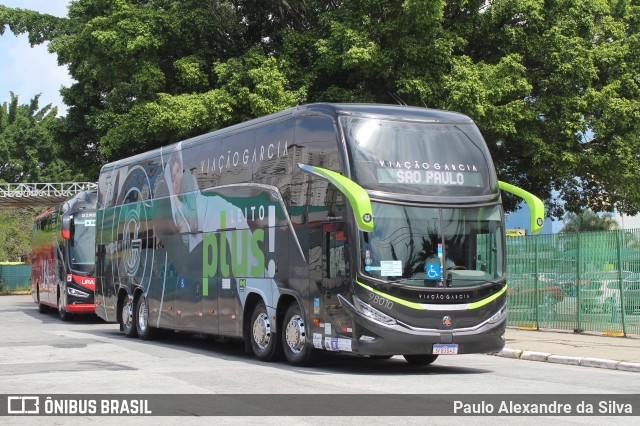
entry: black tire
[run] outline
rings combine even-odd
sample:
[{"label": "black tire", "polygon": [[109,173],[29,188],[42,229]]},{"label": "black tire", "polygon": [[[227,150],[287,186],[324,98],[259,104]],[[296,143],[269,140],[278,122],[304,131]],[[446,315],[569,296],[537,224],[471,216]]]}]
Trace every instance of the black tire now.
[{"label": "black tire", "polygon": [[137,332],[135,324],[135,309],[134,305],[133,300],[128,297],[125,297],[122,303],[120,319],[120,327],[126,337],[132,338],[137,336]]},{"label": "black tire", "polygon": [[61,292],[58,292],[57,304],[58,310],[58,314],[61,320],[64,321],[69,321],[71,318],[71,314],[67,312],[63,303],[64,299],[62,298],[65,297],[59,293]]},{"label": "black tire", "polygon": [[369,358],[372,359],[381,360],[385,360],[389,359],[393,357],[393,355],[370,355]]},{"label": "black tire", "polygon": [[429,365],[433,363],[438,357],[438,355],[428,354],[422,354],[418,355],[402,355],[408,363],[414,365]]},{"label": "black tire", "polygon": [[50,308],[46,305],[40,302],[39,292],[38,290],[37,297],[38,305],[38,309],[39,313],[43,314],[48,313],[49,309]]},{"label": "black tire", "polygon": [[299,366],[306,366],[314,364],[318,358],[319,352],[313,347],[309,332],[299,306],[297,302],[293,302],[288,308],[285,315],[282,330],[282,345],[285,356],[289,364]]},{"label": "black tire", "polygon": [[149,325],[149,311],[148,306],[145,295],[141,294],[138,298],[136,303],[135,316],[135,322],[136,330],[138,337],[144,340],[150,340],[154,339],[158,337],[158,328]]},{"label": "black tire", "polygon": [[249,335],[252,351],[259,360],[269,362],[276,361],[282,358],[282,345],[276,332],[271,329],[269,316],[264,302],[260,301],[255,307],[252,313],[251,320],[249,327]]}]

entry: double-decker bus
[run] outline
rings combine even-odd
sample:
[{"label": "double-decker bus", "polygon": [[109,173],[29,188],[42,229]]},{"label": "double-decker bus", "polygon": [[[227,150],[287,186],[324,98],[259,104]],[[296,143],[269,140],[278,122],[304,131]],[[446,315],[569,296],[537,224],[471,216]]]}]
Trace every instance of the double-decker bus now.
[{"label": "double-decker bus", "polygon": [[61,319],[67,321],[75,314],[94,314],[95,262],[95,226],[97,191],[82,191],[58,206],[50,208],[36,217],[32,234],[32,274],[31,281],[33,298],[42,314],[52,308],[56,308]]},{"label": "double-decker bus", "polygon": [[421,108],[364,104],[307,104],[105,165],[98,180],[96,314],[107,321],[118,323],[126,336],[150,339],[161,328],[244,340],[246,349],[262,360],[276,360],[283,354],[289,363],[301,366],[312,362],[320,351],[340,351],[383,358],[402,354],[410,363],[431,364],[440,354],[461,354],[497,351],[503,348],[506,314],[505,240],[500,188],[524,196],[531,208],[531,229],[536,233],[542,226],[544,210],[540,200],[521,189],[499,182],[486,144],[474,122],[462,114]]}]

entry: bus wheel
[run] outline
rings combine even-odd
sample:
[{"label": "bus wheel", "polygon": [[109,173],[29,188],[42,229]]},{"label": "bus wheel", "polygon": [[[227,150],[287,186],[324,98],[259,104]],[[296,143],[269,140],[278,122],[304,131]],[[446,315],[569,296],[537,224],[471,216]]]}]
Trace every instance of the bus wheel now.
[{"label": "bus wheel", "polygon": [[257,358],[263,361],[275,361],[281,358],[282,351],[282,347],[275,332],[271,328],[270,321],[265,304],[261,301],[256,306],[252,314],[251,321],[251,346],[254,353]]},{"label": "bus wheel", "polygon": [[133,302],[130,298],[126,297],[122,304],[121,316],[120,323],[121,329],[124,333],[126,337],[135,337],[137,333],[136,332],[136,328],[134,320],[134,309]]},{"label": "bus wheel", "polygon": [[63,297],[59,293],[57,302],[59,318],[63,321],[69,321],[71,318],[71,314],[68,313],[65,308],[63,304]]},{"label": "bus wheel", "polygon": [[300,309],[298,303],[294,302],[288,308],[284,318],[283,329],[283,345],[285,357],[290,364],[301,366],[310,365],[317,361],[318,352],[312,346],[308,336],[304,320]]},{"label": "bus wheel", "polygon": [[136,315],[136,319],[135,321],[137,334],[141,339],[146,340],[154,339],[157,335],[158,329],[149,325],[149,310],[145,295],[140,295],[137,301]]},{"label": "bus wheel", "polygon": [[426,354],[422,355],[402,355],[409,364],[418,365],[429,365],[433,363],[438,357],[438,355]]},{"label": "bus wheel", "polygon": [[39,313],[46,313],[49,311],[49,307],[46,305],[40,302],[39,292],[38,290],[37,295],[38,309]]}]

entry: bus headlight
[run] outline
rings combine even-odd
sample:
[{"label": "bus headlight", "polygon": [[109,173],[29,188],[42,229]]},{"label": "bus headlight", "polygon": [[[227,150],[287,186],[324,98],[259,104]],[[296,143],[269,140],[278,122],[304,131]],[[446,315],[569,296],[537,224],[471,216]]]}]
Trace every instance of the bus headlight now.
[{"label": "bus headlight", "polygon": [[489,318],[488,322],[491,323],[496,323],[503,319],[506,315],[506,304],[505,304],[491,317]]},{"label": "bus headlight", "polygon": [[376,321],[389,325],[393,325],[397,324],[396,320],[391,317],[372,307],[359,299],[358,297],[354,296],[354,305],[358,311],[365,316],[370,318]]},{"label": "bus headlight", "polygon": [[91,295],[87,293],[76,289],[74,288],[68,287],[67,289],[67,293],[72,296],[86,298],[90,296]]}]

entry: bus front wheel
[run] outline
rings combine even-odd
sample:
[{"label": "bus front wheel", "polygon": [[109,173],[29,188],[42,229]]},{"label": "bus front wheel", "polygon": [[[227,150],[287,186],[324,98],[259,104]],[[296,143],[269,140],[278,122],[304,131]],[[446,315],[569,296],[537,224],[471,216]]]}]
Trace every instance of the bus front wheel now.
[{"label": "bus front wheel", "polygon": [[282,338],[285,357],[290,364],[300,366],[305,366],[310,365],[317,361],[318,352],[312,347],[306,327],[305,322],[298,303],[294,302],[288,308],[284,318]]},{"label": "bus front wheel", "polygon": [[149,340],[154,339],[157,335],[158,329],[154,327],[149,324],[149,308],[144,294],[142,294],[137,298],[136,309],[136,317],[135,321],[137,336],[144,340]]},{"label": "bus front wheel", "polygon": [[126,296],[122,303],[121,315],[120,320],[120,328],[124,333],[126,337],[135,337],[137,333],[136,327],[134,319],[134,311],[133,300]]},{"label": "bus front wheel", "polygon": [[282,350],[282,346],[278,340],[276,333],[272,330],[269,316],[264,302],[260,301],[254,308],[251,318],[251,326],[250,335],[252,351],[259,360],[266,361],[275,361],[281,358]]},{"label": "bus front wheel", "polygon": [[67,312],[65,307],[64,304],[64,295],[59,293],[57,302],[58,312],[59,316],[62,321],[69,321],[71,318],[71,314]]},{"label": "bus front wheel", "polygon": [[418,365],[429,365],[433,363],[438,357],[438,355],[426,354],[421,355],[402,355],[409,364]]}]

